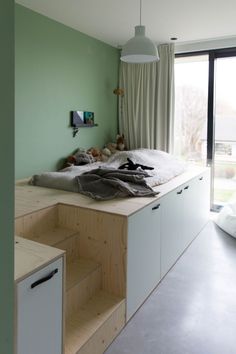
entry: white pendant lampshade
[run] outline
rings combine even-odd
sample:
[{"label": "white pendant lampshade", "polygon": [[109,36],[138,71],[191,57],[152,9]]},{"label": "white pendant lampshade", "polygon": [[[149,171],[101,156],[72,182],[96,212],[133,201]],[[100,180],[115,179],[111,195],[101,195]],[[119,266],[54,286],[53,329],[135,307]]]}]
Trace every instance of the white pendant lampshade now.
[{"label": "white pendant lampshade", "polygon": [[132,63],[146,63],[151,62],[158,61],[159,59],[158,51],[156,46],[149,38],[145,36],[145,26],[143,26],[139,25],[135,27],[135,37],[131,38],[125,45],[122,50],[120,59],[125,62]]},{"label": "white pendant lampshade", "polygon": [[135,36],[128,41],[124,46],[121,53],[121,61],[132,63],[145,63],[158,61],[159,59],[158,51],[156,46],[149,38],[145,36],[145,26],[141,26],[141,0],[140,1],[140,25],[135,26]]}]

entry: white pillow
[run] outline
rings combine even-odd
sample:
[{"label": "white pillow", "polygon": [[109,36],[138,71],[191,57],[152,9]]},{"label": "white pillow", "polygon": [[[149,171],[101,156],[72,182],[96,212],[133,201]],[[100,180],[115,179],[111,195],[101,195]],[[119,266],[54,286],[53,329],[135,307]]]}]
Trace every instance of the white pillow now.
[{"label": "white pillow", "polygon": [[229,204],[223,207],[220,212],[215,222],[219,227],[232,236],[236,238],[236,203],[232,203],[234,204]]}]

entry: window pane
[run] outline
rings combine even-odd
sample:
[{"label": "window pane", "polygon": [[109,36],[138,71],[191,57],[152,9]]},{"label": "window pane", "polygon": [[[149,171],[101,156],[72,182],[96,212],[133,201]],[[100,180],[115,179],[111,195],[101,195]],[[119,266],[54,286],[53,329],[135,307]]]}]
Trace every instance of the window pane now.
[{"label": "window pane", "polygon": [[236,57],[223,58],[217,59],[215,65],[215,146],[214,169],[214,204],[219,205],[232,201],[236,199]]},{"label": "window pane", "polygon": [[200,164],[206,164],[207,138],[207,114],[208,92],[208,55],[194,55],[175,59],[175,118],[174,141],[174,154],[188,161],[191,161]]}]

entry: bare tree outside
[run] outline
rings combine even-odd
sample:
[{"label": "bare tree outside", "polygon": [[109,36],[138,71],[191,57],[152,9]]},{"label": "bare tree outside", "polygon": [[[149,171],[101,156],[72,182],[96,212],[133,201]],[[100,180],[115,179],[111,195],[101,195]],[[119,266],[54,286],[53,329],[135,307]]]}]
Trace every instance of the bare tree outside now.
[{"label": "bare tree outside", "polygon": [[183,159],[189,161],[193,161],[196,163],[206,163],[206,151],[204,152],[206,138],[207,118],[207,103],[208,97],[207,93],[208,85],[208,57],[204,55],[202,56],[196,56],[185,58],[177,58],[175,68],[175,128],[174,153]]},{"label": "bare tree outside", "polygon": [[192,87],[188,85],[184,86],[178,87],[176,94],[176,107],[175,111],[176,117],[176,132],[179,137],[181,144],[179,153],[184,159],[197,161],[202,159],[202,148],[203,138],[207,139],[206,138],[206,127],[207,105],[207,97],[203,90],[197,87]]}]

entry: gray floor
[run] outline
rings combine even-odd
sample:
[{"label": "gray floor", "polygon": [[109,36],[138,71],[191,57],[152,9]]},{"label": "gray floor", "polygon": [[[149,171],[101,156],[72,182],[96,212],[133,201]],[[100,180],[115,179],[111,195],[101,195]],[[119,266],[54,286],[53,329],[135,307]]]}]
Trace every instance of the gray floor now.
[{"label": "gray floor", "polygon": [[111,354],[236,354],[236,239],[227,235],[210,221],[203,230],[135,315],[105,353]]}]

